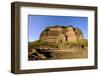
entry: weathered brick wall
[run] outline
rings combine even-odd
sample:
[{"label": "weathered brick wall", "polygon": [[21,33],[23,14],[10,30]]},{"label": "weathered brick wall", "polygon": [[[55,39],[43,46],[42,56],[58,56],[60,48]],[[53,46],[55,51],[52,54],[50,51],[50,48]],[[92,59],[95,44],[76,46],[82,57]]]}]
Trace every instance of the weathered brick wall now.
[{"label": "weathered brick wall", "polygon": [[70,26],[66,26],[62,27],[62,26],[57,27],[53,26],[55,27],[51,27],[49,28],[48,26],[48,30],[46,29],[42,32],[40,36],[40,40],[50,42],[55,42],[59,43],[68,42],[75,42],[83,39],[83,35],[81,31],[80,30]]}]

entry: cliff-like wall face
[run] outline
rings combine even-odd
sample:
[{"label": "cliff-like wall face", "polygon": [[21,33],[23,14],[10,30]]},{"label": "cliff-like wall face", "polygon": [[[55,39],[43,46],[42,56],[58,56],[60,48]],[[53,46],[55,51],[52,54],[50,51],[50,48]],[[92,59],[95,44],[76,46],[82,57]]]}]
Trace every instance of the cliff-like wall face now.
[{"label": "cliff-like wall face", "polygon": [[71,26],[51,26],[53,27],[48,27],[43,31],[42,32],[40,36],[40,40],[48,42],[62,43],[67,42],[74,42],[79,41],[83,39],[83,35],[81,31],[78,29]]}]

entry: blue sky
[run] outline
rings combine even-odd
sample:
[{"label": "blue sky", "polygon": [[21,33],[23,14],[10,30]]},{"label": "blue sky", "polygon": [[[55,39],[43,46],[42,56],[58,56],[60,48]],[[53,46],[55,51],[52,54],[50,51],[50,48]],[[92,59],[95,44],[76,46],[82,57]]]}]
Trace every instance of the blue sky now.
[{"label": "blue sky", "polygon": [[59,25],[66,26],[71,25],[76,28],[78,28],[82,31],[84,38],[86,38],[87,40],[88,36],[88,17],[82,17],[68,16],[50,16],[46,15],[48,16],[44,15],[29,15],[28,18],[28,37],[29,41],[28,39],[29,42],[34,41],[39,39],[40,34],[46,27],[50,26]]}]

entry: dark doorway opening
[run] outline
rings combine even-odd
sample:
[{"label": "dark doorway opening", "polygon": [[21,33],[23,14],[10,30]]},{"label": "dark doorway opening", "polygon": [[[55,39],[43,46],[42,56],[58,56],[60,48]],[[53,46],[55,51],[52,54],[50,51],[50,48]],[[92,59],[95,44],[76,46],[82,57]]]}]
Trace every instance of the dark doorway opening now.
[{"label": "dark doorway opening", "polygon": [[66,42],[68,40],[68,36],[64,36],[66,37]]}]

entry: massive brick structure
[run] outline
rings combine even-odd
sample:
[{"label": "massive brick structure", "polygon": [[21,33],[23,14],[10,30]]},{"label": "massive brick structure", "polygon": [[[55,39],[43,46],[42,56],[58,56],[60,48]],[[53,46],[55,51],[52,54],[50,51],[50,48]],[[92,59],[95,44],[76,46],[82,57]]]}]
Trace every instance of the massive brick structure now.
[{"label": "massive brick structure", "polygon": [[83,39],[83,35],[81,31],[77,28],[75,28],[72,26],[52,26],[48,27],[44,30],[42,32],[40,36],[40,40],[48,42],[54,42],[59,43],[70,42],[74,42],[79,41]]}]

